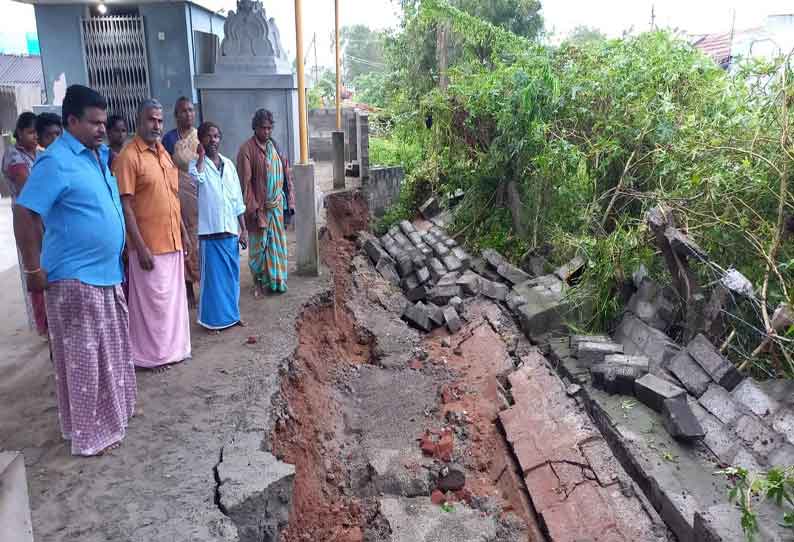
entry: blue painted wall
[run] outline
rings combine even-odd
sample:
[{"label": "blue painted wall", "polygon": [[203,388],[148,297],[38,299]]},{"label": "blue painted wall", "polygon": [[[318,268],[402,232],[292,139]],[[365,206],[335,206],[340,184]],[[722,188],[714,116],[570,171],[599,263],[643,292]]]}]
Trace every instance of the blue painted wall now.
[{"label": "blue painted wall", "polygon": [[48,103],[52,103],[53,97],[53,82],[63,73],[67,84],[88,84],[81,37],[80,21],[85,11],[85,6],[79,5],[35,5],[35,12],[44,76],[44,83]]}]

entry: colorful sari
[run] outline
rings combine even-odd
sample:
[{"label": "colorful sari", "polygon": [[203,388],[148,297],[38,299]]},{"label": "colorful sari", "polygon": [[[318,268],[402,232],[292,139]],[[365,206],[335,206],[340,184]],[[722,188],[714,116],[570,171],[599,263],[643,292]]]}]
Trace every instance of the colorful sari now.
[{"label": "colorful sari", "polygon": [[[19,185],[21,180],[29,175],[36,157],[17,145],[7,149],[2,161],[2,171],[8,182],[12,199],[12,206],[20,192]],[[28,292],[21,254],[17,249],[19,270],[29,329],[35,329],[43,338],[48,336],[48,328],[44,295],[44,292]]]},{"label": "colorful sari", "polygon": [[249,267],[257,284],[274,292],[287,292],[288,260],[287,238],[284,223],[284,170],[280,156],[272,142],[268,141],[266,148],[266,200],[258,213],[259,219],[259,228],[249,232]]}]

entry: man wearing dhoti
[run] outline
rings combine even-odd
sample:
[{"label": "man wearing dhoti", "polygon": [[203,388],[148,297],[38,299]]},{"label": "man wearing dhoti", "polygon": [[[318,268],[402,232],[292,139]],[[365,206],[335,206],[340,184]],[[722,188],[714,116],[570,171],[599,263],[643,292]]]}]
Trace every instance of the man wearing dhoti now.
[{"label": "man wearing dhoti", "polygon": [[157,100],[146,100],[138,108],[136,135],[113,161],[113,169],[118,181],[126,222],[128,236],[130,333],[134,363],[139,367],[155,369],[189,358],[191,354],[189,321],[184,272],[184,257],[192,248],[182,222],[178,192],[178,171],[169,154],[160,142],[163,122],[162,107]]},{"label": "man wearing dhoti", "polygon": [[128,331],[127,305],[120,285],[123,277],[121,256],[125,240],[125,222],[116,181],[107,166],[109,150],[102,142],[105,135],[106,100],[94,90],[74,84],[67,91],[62,103],[62,113],[65,131],[39,158],[16,202],[15,227],[28,289],[44,293],[47,313],[61,431],[64,438],[71,441],[71,453],[77,455],[95,455],[118,444],[124,437],[136,401],[136,380]]}]

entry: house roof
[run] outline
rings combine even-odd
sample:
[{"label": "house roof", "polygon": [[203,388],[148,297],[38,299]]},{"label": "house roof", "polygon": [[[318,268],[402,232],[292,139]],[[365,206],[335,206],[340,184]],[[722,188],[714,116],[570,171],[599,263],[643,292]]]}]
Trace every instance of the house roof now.
[{"label": "house roof", "polygon": [[697,36],[689,42],[695,47],[703,52],[714,60],[720,66],[726,65],[730,62],[731,56],[732,34],[728,31],[727,33],[707,34]]},{"label": "house roof", "polygon": [[4,54],[0,54],[0,85],[35,84],[41,85],[43,80],[42,68],[41,61],[39,56],[27,56]]},{"label": "house roof", "polygon": [[[94,5],[99,2],[96,0],[15,0],[19,2],[36,5],[73,5],[77,4]],[[105,3],[111,6],[116,5],[156,4],[159,3],[174,3],[174,0],[105,0]],[[194,4],[213,13],[214,11],[212,4],[209,0],[183,0],[185,3]]]}]

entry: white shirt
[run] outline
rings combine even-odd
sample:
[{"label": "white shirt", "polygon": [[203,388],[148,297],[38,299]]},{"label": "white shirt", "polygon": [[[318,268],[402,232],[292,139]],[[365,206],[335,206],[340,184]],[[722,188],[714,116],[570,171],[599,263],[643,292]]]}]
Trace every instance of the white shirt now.
[{"label": "white shirt", "polygon": [[196,166],[196,161],[191,161],[189,168],[189,174],[198,182],[198,232],[199,236],[221,233],[239,235],[238,216],[244,213],[245,206],[238,176],[234,163],[223,155],[219,155],[222,163],[221,172],[209,158],[205,156],[203,171],[199,172]]}]

